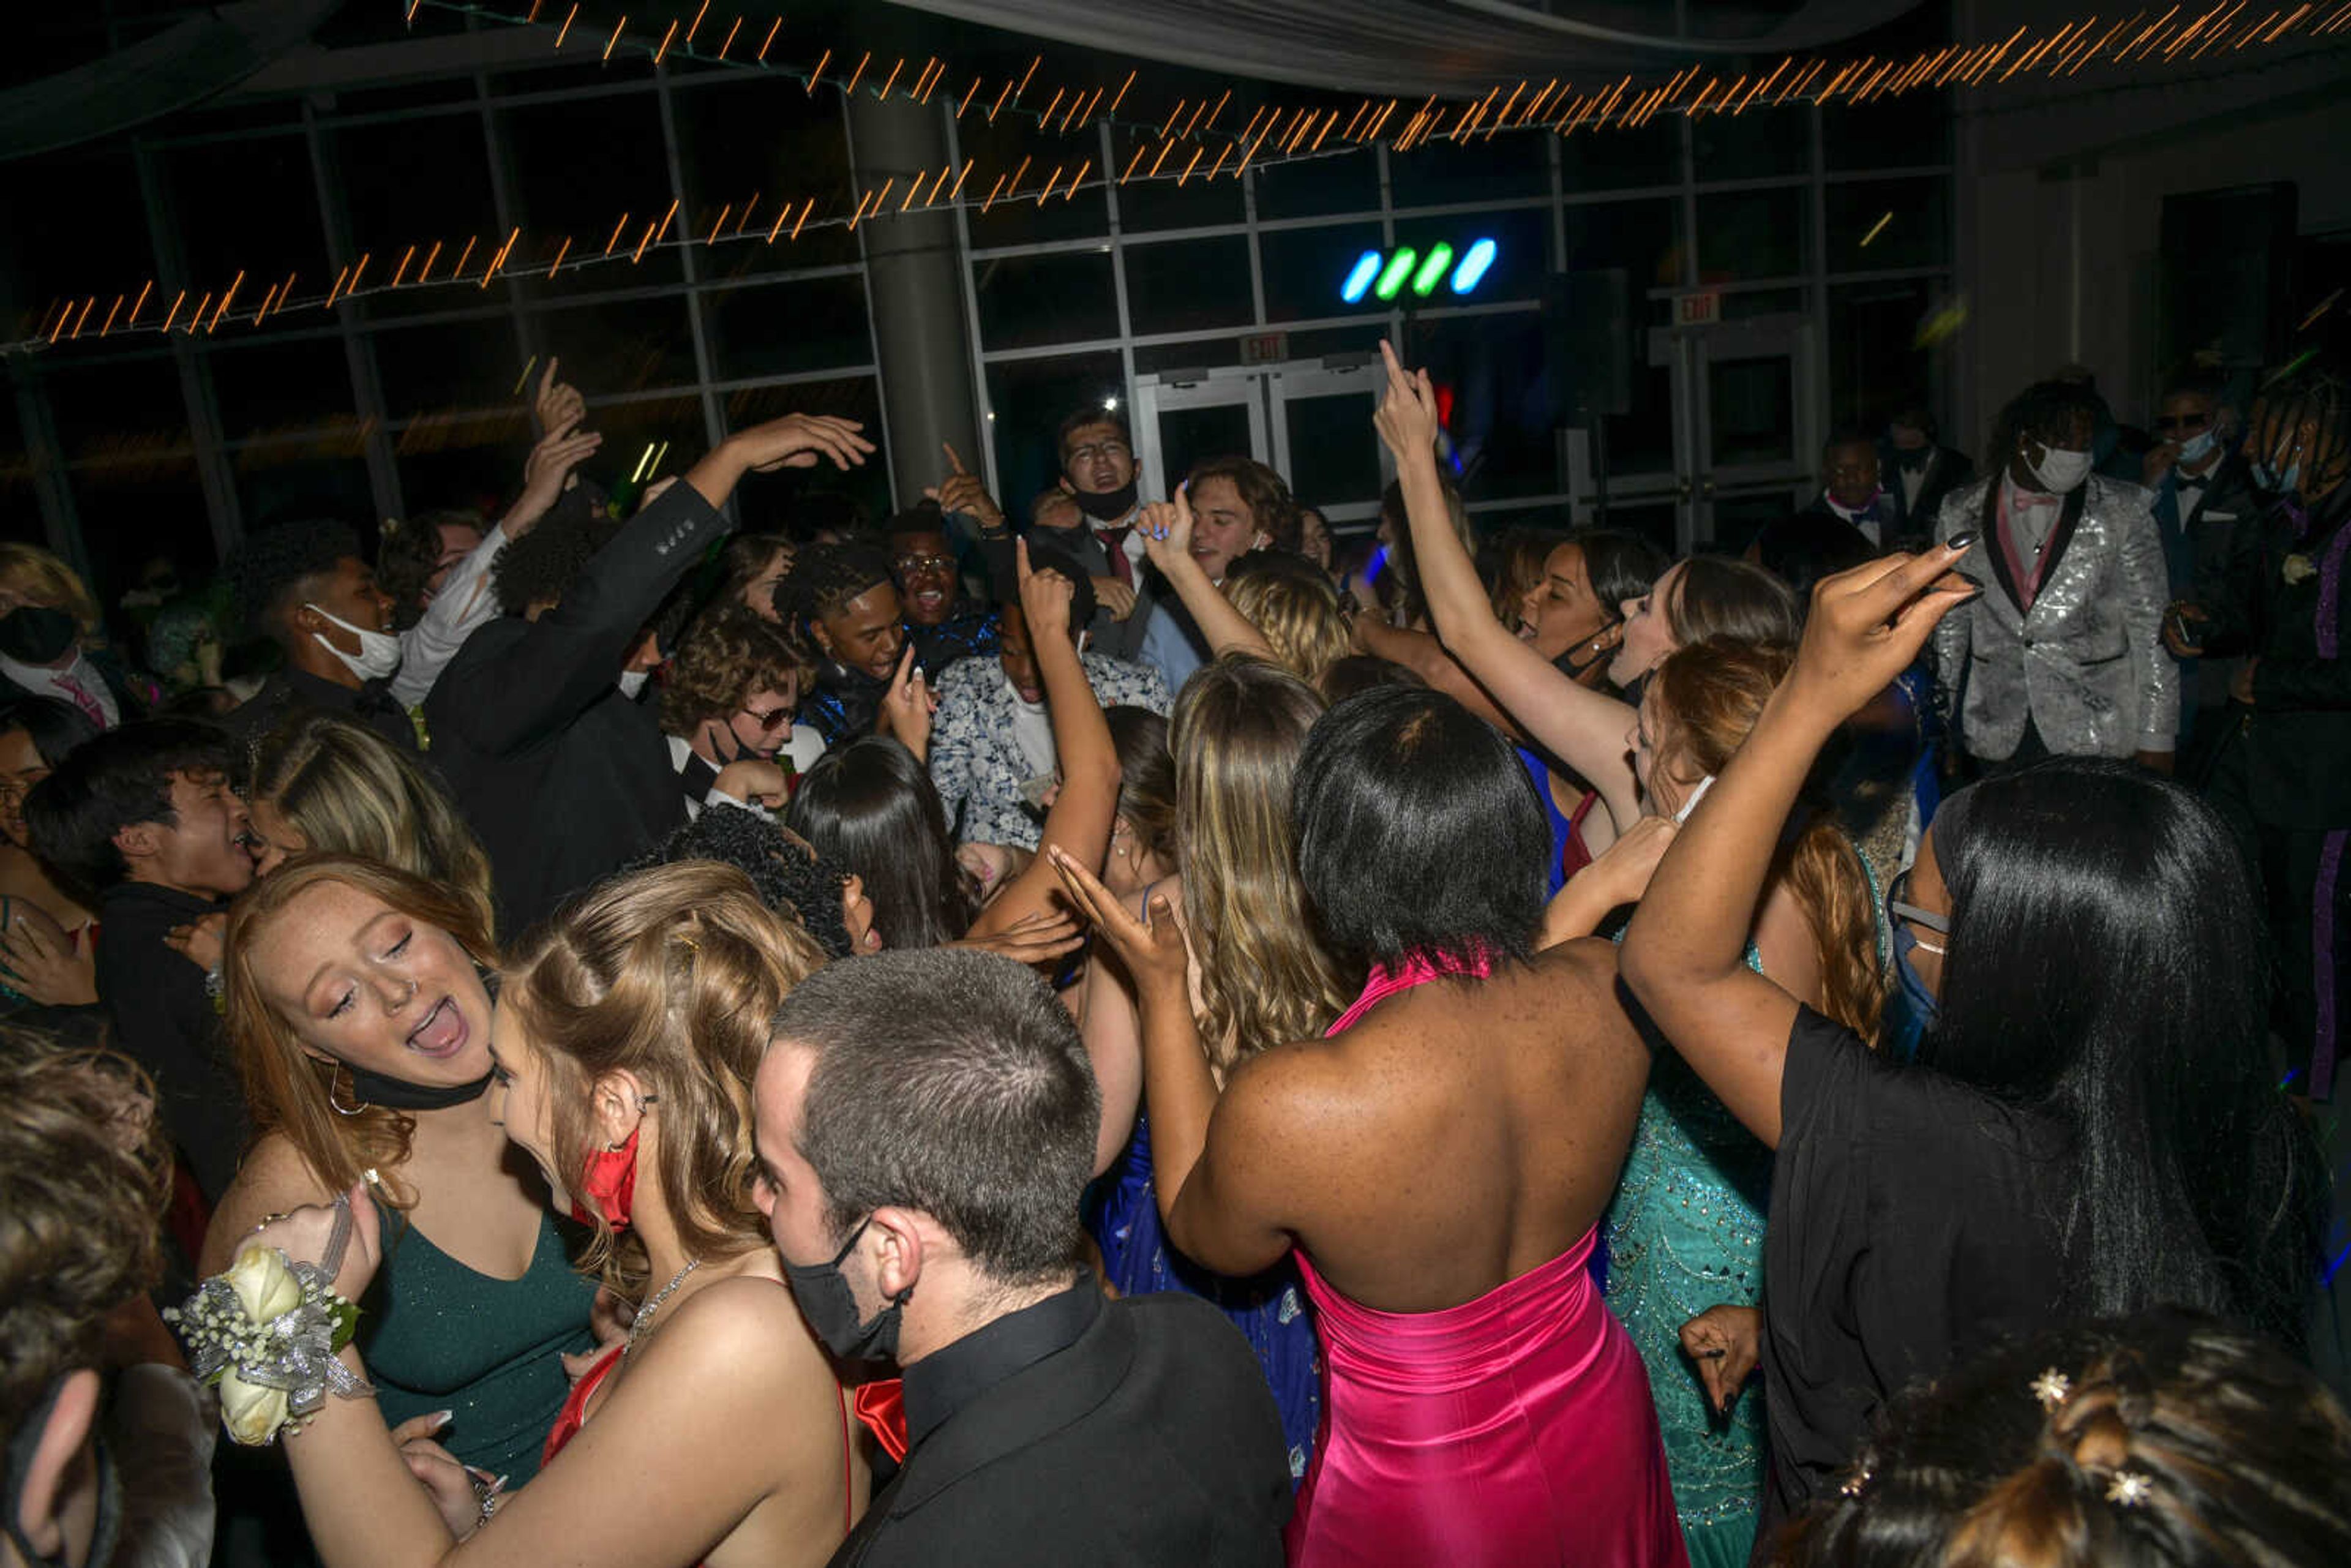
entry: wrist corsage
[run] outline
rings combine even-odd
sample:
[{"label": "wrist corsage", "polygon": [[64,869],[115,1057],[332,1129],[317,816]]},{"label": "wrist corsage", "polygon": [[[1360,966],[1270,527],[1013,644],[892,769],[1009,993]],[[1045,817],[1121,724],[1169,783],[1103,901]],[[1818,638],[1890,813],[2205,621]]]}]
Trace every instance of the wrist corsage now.
[{"label": "wrist corsage", "polygon": [[339,1200],[337,1220],[322,1263],[291,1261],[281,1249],[248,1243],[229,1270],[205,1280],[182,1307],[163,1312],[186,1345],[193,1376],[219,1392],[224,1427],[234,1442],[248,1446],[268,1445],[282,1429],[297,1430],[322,1406],[328,1392],[347,1398],[372,1395],[372,1386],[349,1370],[334,1354],[352,1339],[358,1309],[333,1289],[350,1227],[347,1201]]}]

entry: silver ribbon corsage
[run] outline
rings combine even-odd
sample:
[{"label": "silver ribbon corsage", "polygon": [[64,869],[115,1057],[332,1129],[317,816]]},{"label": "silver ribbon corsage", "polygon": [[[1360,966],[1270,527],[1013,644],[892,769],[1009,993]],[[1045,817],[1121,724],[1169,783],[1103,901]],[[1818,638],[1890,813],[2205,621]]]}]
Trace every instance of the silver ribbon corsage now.
[{"label": "silver ribbon corsage", "polygon": [[219,1392],[224,1427],[232,1440],[246,1446],[268,1445],[284,1429],[297,1430],[321,1407],[329,1392],[346,1398],[372,1395],[373,1386],[350,1371],[334,1354],[352,1339],[358,1309],[332,1287],[351,1229],[347,1200],[338,1200],[338,1217],[321,1263],[290,1261],[282,1249],[248,1243],[227,1271],[205,1280],[182,1307],[163,1312],[187,1348],[193,1376]]},{"label": "silver ribbon corsage", "polygon": [[2282,577],[2286,585],[2297,585],[2316,576],[2319,570],[2307,556],[2297,553],[2288,555],[2283,562]]}]

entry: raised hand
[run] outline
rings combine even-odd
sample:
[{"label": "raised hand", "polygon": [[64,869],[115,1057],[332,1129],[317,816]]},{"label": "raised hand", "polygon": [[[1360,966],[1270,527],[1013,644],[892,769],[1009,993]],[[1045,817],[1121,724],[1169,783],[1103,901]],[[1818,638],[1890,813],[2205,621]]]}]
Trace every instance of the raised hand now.
[{"label": "raised hand", "polygon": [[1196,523],[1188,503],[1187,486],[1179,486],[1171,502],[1148,504],[1144,509],[1136,526],[1141,534],[1146,557],[1165,574],[1175,563],[1190,560],[1189,549]]},{"label": "raised hand", "polygon": [[349,1204],[350,1234],[334,1286],[344,1298],[356,1302],[371,1281],[381,1261],[380,1216],[364,1177],[334,1204],[306,1205],[262,1224],[237,1250],[248,1243],[282,1249],[289,1261],[321,1263],[341,1205]]},{"label": "raised hand", "polygon": [[943,512],[958,512],[973,517],[984,533],[996,533],[1003,528],[1005,520],[1001,510],[977,476],[970,474],[952,444],[943,444],[943,449],[951,467],[951,475],[936,486],[925,487],[923,494],[937,504]]},{"label": "raised hand", "polygon": [[1919,555],[1887,557],[1823,580],[1816,587],[1794,666],[1785,683],[1786,696],[1815,720],[1841,724],[1886,688],[1916,660],[1933,629],[1944,615],[1979,592],[1979,587],[1951,569],[1975,539],[1970,532]]},{"label": "raised hand", "polygon": [[1413,459],[1434,459],[1435,444],[1440,427],[1435,392],[1426,370],[1407,372],[1403,367],[1391,343],[1383,338],[1381,349],[1387,372],[1387,388],[1374,419],[1382,439],[1400,463]]},{"label": "raised hand", "polygon": [[915,650],[911,642],[905,647],[880,709],[880,731],[899,740],[919,760],[925,761],[937,700],[927,685],[924,673],[915,663]]},{"label": "raised hand", "polygon": [[1186,932],[1165,894],[1152,896],[1144,919],[1139,920],[1092,873],[1057,847],[1049,851],[1053,867],[1077,910],[1110,945],[1128,969],[1140,993],[1168,988],[1180,992],[1186,987],[1188,952]]},{"label": "raised hand", "polygon": [[535,444],[526,463],[524,485],[504,526],[509,539],[518,538],[558,501],[576,467],[601,448],[602,434],[578,429],[584,410],[549,426],[548,433]]},{"label": "raised hand", "polygon": [[1060,572],[1032,570],[1025,539],[1016,541],[1016,559],[1019,596],[1032,645],[1041,650],[1049,644],[1065,644],[1070,635],[1071,608],[1075,595],[1075,584]]},{"label": "raised hand", "polygon": [[763,473],[783,467],[810,467],[827,458],[842,470],[862,465],[875,445],[862,436],[862,423],[838,417],[793,413],[756,425],[729,438],[750,468]]},{"label": "raised hand", "polygon": [[532,412],[538,429],[544,434],[550,434],[567,425],[579,423],[585,416],[584,398],[576,388],[557,379],[559,360],[551,356],[537,387]]}]

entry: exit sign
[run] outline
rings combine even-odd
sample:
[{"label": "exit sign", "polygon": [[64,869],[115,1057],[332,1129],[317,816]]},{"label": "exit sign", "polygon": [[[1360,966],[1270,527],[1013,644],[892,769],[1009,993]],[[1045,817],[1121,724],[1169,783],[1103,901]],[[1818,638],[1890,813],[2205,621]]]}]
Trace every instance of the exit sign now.
[{"label": "exit sign", "polygon": [[1240,340],[1240,361],[1248,366],[1280,362],[1288,358],[1287,332],[1281,331],[1270,331],[1243,336]]},{"label": "exit sign", "polygon": [[1720,296],[1719,292],[1708,291],[1684,294],[1675,297],[1674,324],[1677,327],[1698,327],[1718,325],[1720,319]]}]

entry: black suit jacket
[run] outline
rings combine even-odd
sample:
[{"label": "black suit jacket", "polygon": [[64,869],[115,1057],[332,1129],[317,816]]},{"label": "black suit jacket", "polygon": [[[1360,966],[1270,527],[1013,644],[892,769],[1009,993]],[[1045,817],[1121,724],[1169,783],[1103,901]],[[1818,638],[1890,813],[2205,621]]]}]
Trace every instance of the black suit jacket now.
[{"label": "black suit jacket", "polygon": [[1280,1421],[1259,1364],[1232,1324],[1205,1301],[1175,1292],[1108,1301],[1086,1288],[1092,1317],[1072,1343],[995,1384],[917,1440],[904,1467],[831,1559],[831,1568],[878,1568],[952,1563],[967,1568],[1049,1563],[1280,1566],[1291,1492]]},{"label": "black suit jacket", "polygon": [[164,946],[168,931],[225,907],[193,894],[148,883],[125,882],[105,891],[99,901],[95,961],[97,988],[114,1030],[114,1043],[145,1070],[156,1082],[162,1120],[207,1199],[215,1202],[234,1176],[247,1140],[246,1116],[222,1027],[199,966]]},{"label": "black suit jacket", "polygon": [[406,711],[389,694],[388,682],[370,682],[359,688],[348,687],[289,666],[272,674],[257,693],[231,715],[225,724],[249,747],[292,716],[319,710],[361,726],[413,757],[419,753],[419,737]]},{"label": "black suit jacket", "polygon": [[[1150,609],[1163,599],[1173,603],[1176,597],[1147,561],[1134,567],[1136,604],[1123,622],[1114,619],[1107,606],[1099,607],[1088,627],[1090,651],[1131,662],[1137,660]],[[1092,577],[1116,577],[1106,546],[1091,525],[1075,528],[1033,528],[1028,533],[1032,540],[1059,549],[1073,558]]]},{"label": "black suit jacket", "polygon": [[1950,494],[1970,483],[1975,477],[1972,461],[1961,452],[1938,446],[1933,448],[1927,463],[1927,472],[1915,502],[1905,502],[1901,476],[1891,444],[1881,444],[1881,478],[1897,513],[1897,529],[1904,538],[1923,548],[1924,542],[1931,540],[1943,503]]},{"label": "black suit jacket", "polygon": [[661,601],[727,527],[719,512],[682,482],[624,527],[535,623],[514,615],[490,622],[471,635],[425,700],[433,758],[490,859],[502,934],[515,934],[550,913],[565,898],[651,850],[684,818],[684,798],[653,710],[622,695],[616,684],[630,644]]}]

